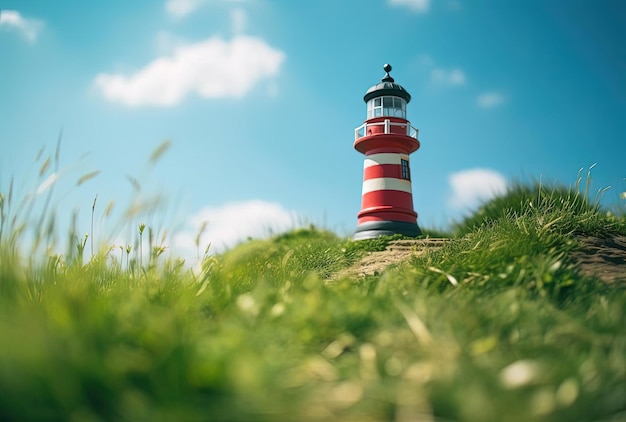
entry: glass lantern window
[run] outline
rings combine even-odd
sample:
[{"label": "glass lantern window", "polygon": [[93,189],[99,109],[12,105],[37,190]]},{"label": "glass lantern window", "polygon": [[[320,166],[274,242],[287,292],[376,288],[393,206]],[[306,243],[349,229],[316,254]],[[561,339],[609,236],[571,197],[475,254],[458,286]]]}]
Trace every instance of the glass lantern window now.
[{"label": "glass lantern window", "polygon": [[386,96],[382,97],[374,98],[367,102],[367,117],[370,118],[384,116],[399,117],[405,119],[406,117],[406,101],[402,98],[391,96]]}]

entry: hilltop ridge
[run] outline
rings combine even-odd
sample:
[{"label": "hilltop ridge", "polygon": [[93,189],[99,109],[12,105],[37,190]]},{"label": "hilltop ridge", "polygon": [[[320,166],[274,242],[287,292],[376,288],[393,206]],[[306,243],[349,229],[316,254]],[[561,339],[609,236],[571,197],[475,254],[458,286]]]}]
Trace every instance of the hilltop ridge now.
[{"label": "hilltop ridge", "polygon": [[[626,236],[612,236],[607,238],[591,236],[581,236],[577,240],[580,244],[580,248],[570,253],[569,257],[575,265],[579,267],[583,275],[589,277],[597,277],[607,283],[626,283]],[[331,279],[372,276],[377,276],[390,267],[409,262],[413,257],[418,257],[443,247],[447,243],[455,240],[448,238],[428,238],[426,239],[407,239],[390,241],[385,250],[369,252],[357,262],[333,275]]]}]

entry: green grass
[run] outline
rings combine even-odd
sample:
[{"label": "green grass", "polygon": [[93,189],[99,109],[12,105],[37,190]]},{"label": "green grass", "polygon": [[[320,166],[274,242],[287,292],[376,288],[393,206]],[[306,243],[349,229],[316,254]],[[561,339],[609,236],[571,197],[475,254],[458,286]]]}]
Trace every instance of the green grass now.
[{"label": "green grass", "polygon": [[3,201],[0,249],[0,420],[69,420],[372,421],[454,420],[471,421],[621,421],[626,419],[626,289],[582,276],[568,253],[578,247],[576,235],[625,235],[625,219],[607,214],[575,190],[518,185],[456,226],[454,237],[446,246],[372,277],[335,280],[332,275],[354,263],[368,251],[384,249],[390,238],[355,243],[314,227],[296,230],[267,240],[251,240],[219,256],[205,256],[200,270],[191,270],[157,252],[142,260],[128,250],[106,249],[79,260],[88,243],[74,235],[71,250],[61,257],[45,249],[37,258],[20,256],[21,224],[13,224],[7,201]]}]

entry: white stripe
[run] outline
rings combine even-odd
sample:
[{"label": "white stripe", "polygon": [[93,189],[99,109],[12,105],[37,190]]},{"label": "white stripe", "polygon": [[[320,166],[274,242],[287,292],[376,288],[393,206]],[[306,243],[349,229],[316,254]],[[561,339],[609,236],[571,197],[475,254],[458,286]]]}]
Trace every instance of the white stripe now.
[{"label": "white stripe", "polygon": [[363,180],[363,184],[362,195],[373,191],[384,190],[394,190],[407,192],[412,194],[411,186],[411,182],[407,180],[394,178],[374,178],[374,179]]},{"label": "white stripe", "polygon": [[391,153],[379,153],[366,156],[364,163],[365,168],[375,165],[394,164],[401,165],[401,159],[409,160],[409,156],[405,154]]}]

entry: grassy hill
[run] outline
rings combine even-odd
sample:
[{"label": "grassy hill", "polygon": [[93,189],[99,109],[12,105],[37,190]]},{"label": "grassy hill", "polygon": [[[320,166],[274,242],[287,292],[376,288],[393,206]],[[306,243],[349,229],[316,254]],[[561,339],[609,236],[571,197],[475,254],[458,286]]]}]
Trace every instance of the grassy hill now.
[{"label": "grassy hill", "polygon": [[0,420],[42,420],[397,421],[626,421],[626,285],[618,273],[624,258],[617,250],[617,276],[611,284],[582,270],[577,255],[584,247],[584,238],[617,239],[626,235],[626,218],[607,213],[574,190],[522,184],[490,202],[456,226],[443,247],[412,258],[381,273],[358,278],[335,276],[371,251],[384,249],[389,239],[353,242],[314,228],[296,230],[267,240],[251,240],[219,256],[205,256],[200,269],[190,270],[175,261],[163,259],[156,249],[144,263],[114,259],[106,249],[84,264],[79,257],[86,243],[77,241],[71,254],[28,259],[19,255],[19,229],[10,226],[3,200],[0,240]]}]

